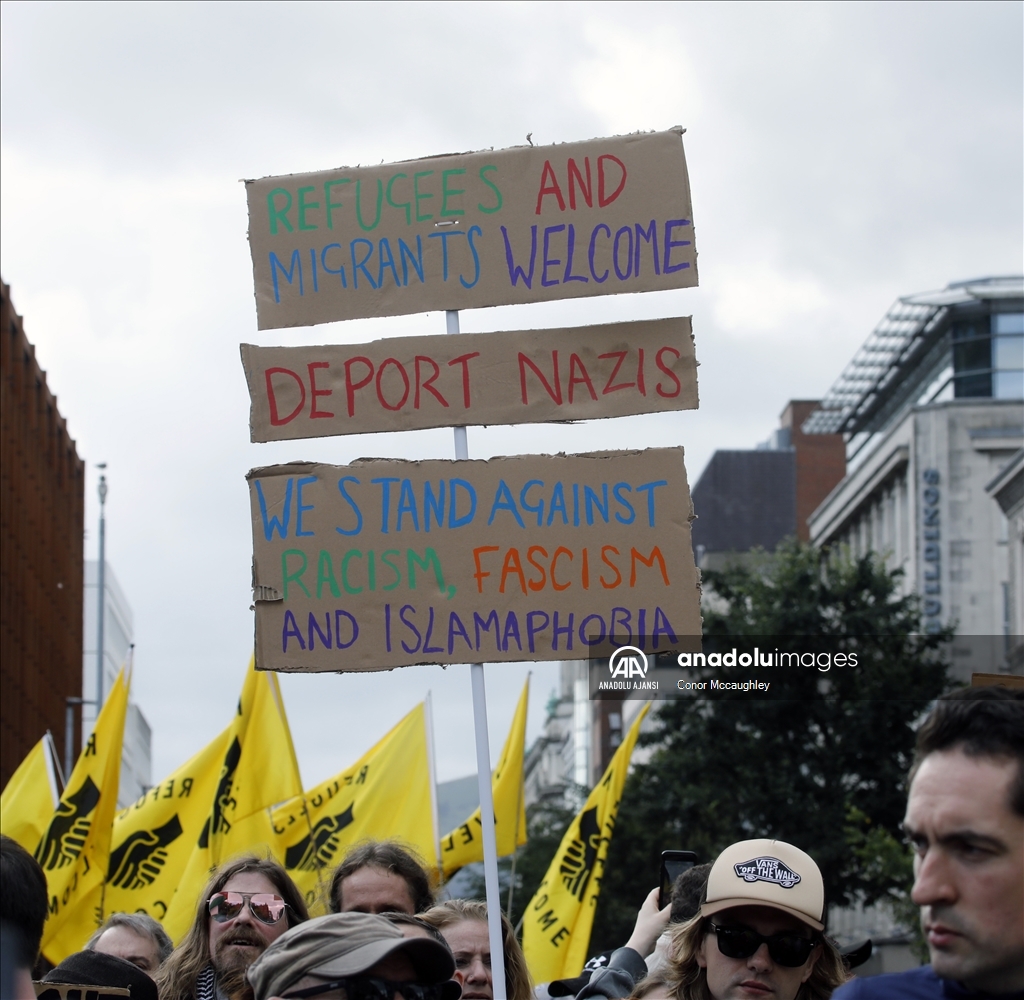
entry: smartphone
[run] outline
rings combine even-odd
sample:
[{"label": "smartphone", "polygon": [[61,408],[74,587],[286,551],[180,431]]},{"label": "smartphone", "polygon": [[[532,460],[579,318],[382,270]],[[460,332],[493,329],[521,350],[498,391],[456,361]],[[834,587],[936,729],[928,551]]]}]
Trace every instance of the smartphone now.
[{"label": "smartphone", "polygon": [[698,863],[697,855],[693,851],[669,850],[661,853],[659,908],[662,909],[670,903],[673,885],[680,874],[693,867]]}]

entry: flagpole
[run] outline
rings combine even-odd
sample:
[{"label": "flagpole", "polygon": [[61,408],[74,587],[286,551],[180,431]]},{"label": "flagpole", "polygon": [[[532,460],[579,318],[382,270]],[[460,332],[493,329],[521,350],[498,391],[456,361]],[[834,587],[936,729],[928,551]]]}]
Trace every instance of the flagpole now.
[{"label": "flagpole", "polygon": [[425,715],[427,738],[427,751],[431,798],[432,819],[434,832],[433,839],[436,866],[438,877],[438,887],[443,883],[443,869],[441,853],[437,790],[436,762],[434,738],[434,729],[432,707],[432,692],[428,691],[426,698]]},{"label": "flagpole", "polygon": [[[500,890],[498,876],[496,837],[495,833],[485,689],[483,663],[471,663],[471,677],[480,805],[489,936],[491,958],[493,1000],[507,1000],[502,934]],[[468,445],[466,426],[455,426],[453,430],[456,460],[468,460]],[[459,310],[446,310],[446,334],[456,334],[460,332]]]}]

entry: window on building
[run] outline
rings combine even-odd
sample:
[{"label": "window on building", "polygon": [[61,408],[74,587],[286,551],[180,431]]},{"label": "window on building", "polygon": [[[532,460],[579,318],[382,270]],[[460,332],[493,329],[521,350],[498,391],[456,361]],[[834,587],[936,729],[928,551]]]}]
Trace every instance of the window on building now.
[{"label": "window on building", "polygon": [[1024,313],[1002,313],[958,321],[952,327],[954,382],[954,394],[956,398],[993,398],[1016,399],[1024,398]]}]

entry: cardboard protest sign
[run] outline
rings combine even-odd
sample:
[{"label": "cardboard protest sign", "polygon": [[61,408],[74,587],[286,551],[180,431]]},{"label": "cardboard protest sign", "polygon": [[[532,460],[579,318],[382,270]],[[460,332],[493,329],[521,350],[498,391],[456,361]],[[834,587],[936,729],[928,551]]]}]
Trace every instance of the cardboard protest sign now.
[{"label": "cardboard protest sign", "polygon": [[608,417],[647,412],[697,408],[696,360],[689,318],[671,318],[575,328],[445,336],[389,338],[367,344],[288,347],[240,346],[251,401],[250,429],[253,442],[468,424],[508,424]]},{"label": "cardboard protest sign", "polygon": [[528,456],[464,462],[365,459],[348,466],[296,463],[252,470],[248,475],[254,542],[253,574],[256,621],[256,668],[287,671],[349,671],[383,669],[414,664],[585,658],[608,635],[664,647],[682,635],[700,635],[699,588],[690,539],[691,506],[681,448],[571,456]]},{"label": "cardboard protest sign", "polygon": [[308,325],[345,319],[693,286],[698,283],[689,185],[680,129],[542,147],[529,146],[449,155],[370,167],[343,168],[246,181],[258,329]]}]

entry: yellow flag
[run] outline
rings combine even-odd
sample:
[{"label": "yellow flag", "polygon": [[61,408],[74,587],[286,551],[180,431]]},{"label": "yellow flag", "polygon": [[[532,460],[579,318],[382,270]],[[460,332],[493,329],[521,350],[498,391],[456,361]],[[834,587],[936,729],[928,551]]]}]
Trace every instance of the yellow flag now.
[{"label": "yellow flag", "polygon": [[108,867],[113,819],[116,812],[124,727],[128,700],[128,683],[122,668],[101,710],[94,729],[73,770],[56,811],[36,850],[36,856],[46,875],[49,900],[49,908],[41,945],[46,958],[56,964],[79,949],[102,921],[102,885]]},{"label": "yellow flag", "polygon": [[273,821],[280,859],[305,896],[313,916],[326,912],[322,890],[348,846],[364,839],[399,839],[429,861],[435,857],[436,835],[433,824],[424,704],[420,704],[349,768],[273,811]]},{"label": "yellow flag", "polygon": [[302,786],[281,693],[276,675],[254,669],[251,661],[234,720],[227,730],[218,777],[211,796],[206,799],[204,817],[162,924],[176,943],[186,933],[194,917],[198,897],[211,871],[228,858],[246,852],[265,853],[274,849],[275,838],[271,822],[271,808],[301,794]]},{"label": "yellow flag", "polygon": [[602,777],[569,827],[543,880],[527,908],[523,923],[523,947],[530,970],[536,983],[579,976],[586,959],[600,882],[632,753],[642,721],[650,707],[649,702],[640,712]]},{"label": "yellow flag", "polygon": [[217,790],[231,731],[229,727],[188,761],[115,817],[103,903],[106,916],[115,912],[144,912],[160,921],[164,919],[189,862]]},{"label": "yellow flag", "polygon": [[[524,796],[523,770],[529,686],[528,680],[521,694],[503,750],[492,776],[492,789],[498,857],[514,853],[516,847],[526,843],[526,822]],[[466,864],[483,860],[481,828],[481,811],[479,806],[466,821],[441,840],[441,855],[444,875],[447,879]]]},{"label": "yellow flag", "polygon": [[52,819],[59,802],[55,763],[56,757],[51,735],[48,731],[24,759],[7,783],[0,797],[0,833],[9,836],[31,853],[35,852]]}]

